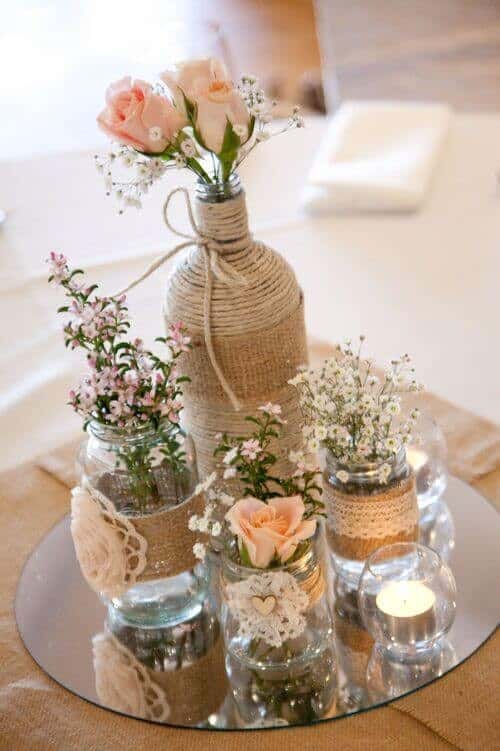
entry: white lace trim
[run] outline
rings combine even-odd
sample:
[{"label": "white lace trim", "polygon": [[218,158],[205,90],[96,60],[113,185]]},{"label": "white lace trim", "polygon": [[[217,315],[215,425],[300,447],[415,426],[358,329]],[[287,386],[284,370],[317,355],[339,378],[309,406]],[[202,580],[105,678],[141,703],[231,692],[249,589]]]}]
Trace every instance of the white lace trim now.
[{"label": "white lace trim", "polygon": [[72,490],[71,509],[71,530],[77,558],[83,575],[90,587],[110,598],[119,596],[133,585],[146,566],[147,540],[136,531],[130,519],[117,512],[113,504],[106,496],[94,489],[87,489],[78,486]]},{"label": "white lace trim", "polygon": [[308,595],[303,591],[290,573],[281,571],[267,571],[257,575],[252,575],[246,579],[235,583],[225,584],[225,595],[230,612],[238,622],[238,631],[240,635],[263,640],[271,646],[279,647],[286,641],[297,637],[305,630],[306,620],[303,614],[309,603]]},{"label": "white lace trim", "polygon": [[96,684],[96,691],[100,702],[105,706],[128,715],[164,723],[170,715],[170,708],[163,689],[151,679],[148,669],[138,661],[134,655],[110,633],[100,633],[92,638],[94,667]]},{"label": "white lace trim", "polygon": [[326,494],[327,526],[337,534],[355,538],[367,539],[388,537],[410,532],[418,525],[418,508],[413,490],[386,500],[370,501],[365,497],[351,498],[347,496],[338,494]]}]

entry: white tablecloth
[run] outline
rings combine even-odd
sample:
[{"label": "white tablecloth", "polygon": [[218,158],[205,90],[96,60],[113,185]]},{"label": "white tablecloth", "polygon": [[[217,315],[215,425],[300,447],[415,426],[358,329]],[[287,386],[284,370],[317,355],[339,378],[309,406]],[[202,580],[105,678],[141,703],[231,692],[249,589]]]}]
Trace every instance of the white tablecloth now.
[{"label": "white tablecloth", "polygon": [[[483,416],[500,421],[499,368],[500,193],[496,189],[496,172],[500,167],[500,116],[456,115],[427,203],[419,214],[308,218],[298,210],[301,188],[326,124],[322,119],[313,120],[307,128],[278,138],[255,151],[242,173],[246,187],[253,233],[283,253],[294,267],[305,293],[308,331],[313,336],[333,341],[365,332],[370,351],[379,361],[409,351],[414,357],[420,378],[431,390]],[[9,213],[0,235],[1,346],[0,353],[0,414],[2,434],[0,469],[16,464],[77,435],[80,423],[65,404],[66,393],[77,378],[80,365],[75,354],[65,352],[55,310],[61,302],[60,294],[46,285],[44,259],[52,248],[65,253],[73,263],[86,268],[92,280],[102,280],[104,292],[115,292],[158,253],[173,245],[174,239],[161,223],[161,201],[179,178],[174,172],[146,199],[143,211],[130,210],[118,217],[112,199],[106,197],[89,152],[73,153],[0,163],[0,207]],[[150,339],[163,332],[160,316],[161,295],[166,269],[129,294],[130,306],[140,332]],[[179,205],[179,225],[187,228],[183,208]]]}]

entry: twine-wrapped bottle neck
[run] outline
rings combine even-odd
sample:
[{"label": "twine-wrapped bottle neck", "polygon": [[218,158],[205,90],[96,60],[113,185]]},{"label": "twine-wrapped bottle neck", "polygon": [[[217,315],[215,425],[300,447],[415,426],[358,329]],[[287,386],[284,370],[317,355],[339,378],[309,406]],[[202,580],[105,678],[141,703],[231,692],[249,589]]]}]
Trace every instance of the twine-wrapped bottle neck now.
[{"label": "twine-wrapped bottle neck", "polygon": [[197,225],[201,234],[213,240],[219,244],[218,252],[224,255],[246,249],[251,244],[251,237],[249,232],[245,193],[241,186],[238,176],[233,174],[227,183],[221,184],[213,184],[197,183],[195,209]]}]

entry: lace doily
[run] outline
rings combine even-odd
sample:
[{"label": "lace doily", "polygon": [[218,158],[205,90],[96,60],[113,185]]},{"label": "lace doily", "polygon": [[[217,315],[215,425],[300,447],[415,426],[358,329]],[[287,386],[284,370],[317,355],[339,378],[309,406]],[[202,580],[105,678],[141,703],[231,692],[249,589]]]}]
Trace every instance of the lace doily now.
[{"label": "lace doily", "polygon": [[230,612],[238,622],[238,631],[240,635],[261,639],[271,646],[280,647],[286,640],[296,638],[303,632],[306,625],[306,619],[303,614],[309,603],[308,595],[303,591],[290,573],[279,571],[267,571],[235,583],[225,584],[225,595]]},{"label": "lace doily", "polygon": [[139,662],[131,652],[110,633],[100,633],[92,638],[94,668],[95,672],[96,690],[100,702],[105,706],[128,715],[164,723],[170,715],[170,708],[163,689],[152,680],[146,667]]},{"label": "lace doily", "polygon": [[97,490],[77,487],[72,490],[71,509],[71,530],[77,558],[84,578],[92,589],[111,598],[119,596],[133,585],[146,566],[147,540],[138,533],[130,520],[116,511],[112,502]]},{"label": "lace doily", "polygon": [[338,493],[326,493],[327,526],[338,535],[343,535],[354,538],[368,539],[389,537],[411,532],[418,523],[418,507],[413,489],[386,499],[370,500],[365,496],[349,496]]}]

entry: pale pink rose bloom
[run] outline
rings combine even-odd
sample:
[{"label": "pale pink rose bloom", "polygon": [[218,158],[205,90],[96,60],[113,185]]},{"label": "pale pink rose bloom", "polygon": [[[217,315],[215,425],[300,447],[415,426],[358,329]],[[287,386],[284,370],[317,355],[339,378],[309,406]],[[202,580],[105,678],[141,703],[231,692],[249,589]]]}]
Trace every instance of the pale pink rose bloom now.
[{"label": "pale pink rose bloom", "polygon": [[140,151],[148,153],[159,153],[165,150],[176,132],[188,124],[183,110],[179,111],[167,98],[153,93],[151,85],[141,80],[132,81],[130,77],[126,77],[110,85],[106,92],[106,107],[97,119],[100,128],[110,136],[122,144],[131,146]]},{"label": "pale pink rose bloom", "polygon": [[246,547],[252,564],[260,569],[268,567],[276,553],[283,564],[293,555],[300,541],[308,539],[314,535],[316,528],[316,520],[302,520],[305,508],[301,495],[272,499],[267,503],[252,497],[247,497],[236,502],[226,514],[231,530]]},{"label": "pale pink rose bloom", "polygon": [[222,62],[214,58],[189,61],[178,65],[176,71],[164,71],[160,77],[170,88],[179,111],[185,112],[184,96],[197,107],[196,125],[207,149],[217,154],[221,151],[227,119],[235,126],[243,126],[247,135],[241,139],[242,143],[248,140],[248,132],[250,117],[246,104],[230,79],[226,68]]}]

